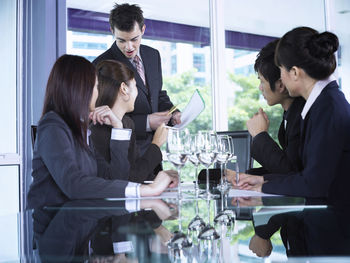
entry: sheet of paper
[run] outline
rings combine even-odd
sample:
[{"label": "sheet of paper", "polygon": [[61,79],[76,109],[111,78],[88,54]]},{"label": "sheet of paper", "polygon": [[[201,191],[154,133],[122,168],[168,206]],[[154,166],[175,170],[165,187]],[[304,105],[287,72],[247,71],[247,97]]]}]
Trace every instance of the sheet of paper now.
[{"label": "sheet of paper", "polygon": [[273,196],[278,196],[278,195],[262,193],[260,192],[247,190],[243,190],[231,188],[229,191],[228,196],[229,197],[256,197]]},{"label": "sheet of paper", "polygon": [[205,106],[204,100],[202,98],[198,90],[195,90],[189,102],[181,114],[181,124],[175,125],[174,128],[181,129],[185,127],[190,123],[204,110]]}]

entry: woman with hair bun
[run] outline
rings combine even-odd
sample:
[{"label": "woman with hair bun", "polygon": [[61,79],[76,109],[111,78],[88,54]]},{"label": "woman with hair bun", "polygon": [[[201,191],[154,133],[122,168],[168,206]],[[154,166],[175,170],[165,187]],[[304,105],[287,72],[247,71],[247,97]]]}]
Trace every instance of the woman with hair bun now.
[{"label": "woman with hair bun", "polygon": [[301,125],[301,147],[300,151],[303,167],[302,171],[281,176],[277,174],[270,177],[269,181],[264,182],[258,177],[243,174],[238,185],[242,188],[277,194],[325,199],[329,201],[349,200],[347,189],[350,181],[348,167],[350,160],[350,106],[332,74],[336,68],[336,59],[334,53],[338,50],[339,44],[337,36],[330,32],[319,33],[314,29],[306,27],[299,27],[288,32],[280,40],[275,51],[275,64],[281,68],[281,78],[291,96],[302,96],[306,101],[305,105],[301,114],[302,118]]}]

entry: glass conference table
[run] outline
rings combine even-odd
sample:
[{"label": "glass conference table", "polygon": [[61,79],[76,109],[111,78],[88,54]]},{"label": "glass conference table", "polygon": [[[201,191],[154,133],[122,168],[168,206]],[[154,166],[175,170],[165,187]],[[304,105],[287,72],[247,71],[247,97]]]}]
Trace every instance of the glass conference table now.
[{"label": "glass conference table", "polygon": [[275,196],[238,197],[238,193],[220,194],[210,199],[197,198],[192,192],[184,195],[182,201],[167,194],[163,198],[132,200],[81,200],[68,202],[60,205],[30,210],[14,215],[0,215],[1,234],[0,243],[0,262],[287,262],[350,262],[350,208],[342,206],[335,207],[316,202],[309,202],[302,198]]}]

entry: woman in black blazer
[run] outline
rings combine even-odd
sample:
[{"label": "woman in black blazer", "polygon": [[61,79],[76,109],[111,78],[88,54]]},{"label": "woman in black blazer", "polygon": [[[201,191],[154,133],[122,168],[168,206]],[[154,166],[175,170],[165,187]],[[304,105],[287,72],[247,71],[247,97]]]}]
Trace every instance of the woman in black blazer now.
[{"label": "woman in black blazer", "polygon": [[274,174],[268,181],[262,182],[257,176],[242,175],[238,185],[242,188],[255,190],[270,193],[325,199],[329,201],[349,201],[348,189],[350,181],[348,167],[350,160],[350,106],[332,74],[336,67],[336,59],[334,54],[337,50],[339,45],[337,36],[329,32],[319,33],[315,30],[307,27],[299,27],[288,32],[280,40],[276,48],[275,61],[281,70],[281,79],[286,86],[291,96],[301,96],[307,101],[302,111],[301,134],[301,154],[303,169],[299,172],[292,173],[287,175]]},{"label": "woman in black blazer", "polygon": [[74,199],[85,199],[150,196],[157,195],[163,192],[166,187],[176,185],[178,180],[175,171],[160,172],[151,185],[143,185],[115,179],[115,174],[129,174],[129,166],[127,158],[129,145],[130,131],[123,129],[117,129],[110,139],[112,160],[109,165],[95,150],[93,144],[89,141],[88,126],[89,120],[118,127],[120,121],[107,106],[95,108],[95,103],[98,96],[96,72],[94,66],[87,60],[79,56],[65,55],[56,60],[48,80],[42,116],[37,129],[37,136],[34,148],[32,165],[33,169],[32,174],[33,180],[28,193],[28,199],[29,207],[36,207],[61,203]]},{"label": "woman in black blazer", "polygon": [[[162,160],[162,154],[160,150],[161,145],[166,141],[167,135],[167,129],[162,125],[157,129],[150,145],[142,156],[139,155],[139,150],[136,143],[135,126],[133,120],[124,114],[133,111],[136,97],[138,93],[133,71],[129,69],[126,65],[120,62],[112,60],[106,60],[99,63],[96,67],[98,79],[98,87],[99,95],[95,106],[107,105],[117,117],[120,122],[119,128],[126,128],[131,130],[130,146],[128,152],[128,158],[130,166],[129,177],[116,178],[140,183],[146,180],[153,180],[155,176],[153,172]],[[109,142],[113,128],[112,126],[104,123],[97,123],[90,125],[91,134],[91,138],[98,152],[109,162],[111,161],[111,146]]]}]

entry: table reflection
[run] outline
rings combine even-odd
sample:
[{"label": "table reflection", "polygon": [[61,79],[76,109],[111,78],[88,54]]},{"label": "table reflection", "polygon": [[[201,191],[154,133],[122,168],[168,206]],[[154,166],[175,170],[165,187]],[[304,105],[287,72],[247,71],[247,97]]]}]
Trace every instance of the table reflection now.
[{"label": "table reflection", "polygon": [[[219,199],[184,199],[179,201],[175,199],[164,200],[160,199],[107,201],[103,200],[75,201],[66,203],[59,206],[33,210],[34,248],[34,256],[40,262],[258,262],[266,257],[273,261],[286,261],[287,257],[304,256],[350,256],[350,227],[348,223],[349,213],[348,207],[320,206],[304,206],[304,199],[279,197],[231,198],[222,193]],[[210,238],[201,238],[200,232],[208,225],[212,226]],[[171,243],[179,232],[185,235],[175,245]],[[195,218],[200,218],[197,223],[193,223]]]}]

